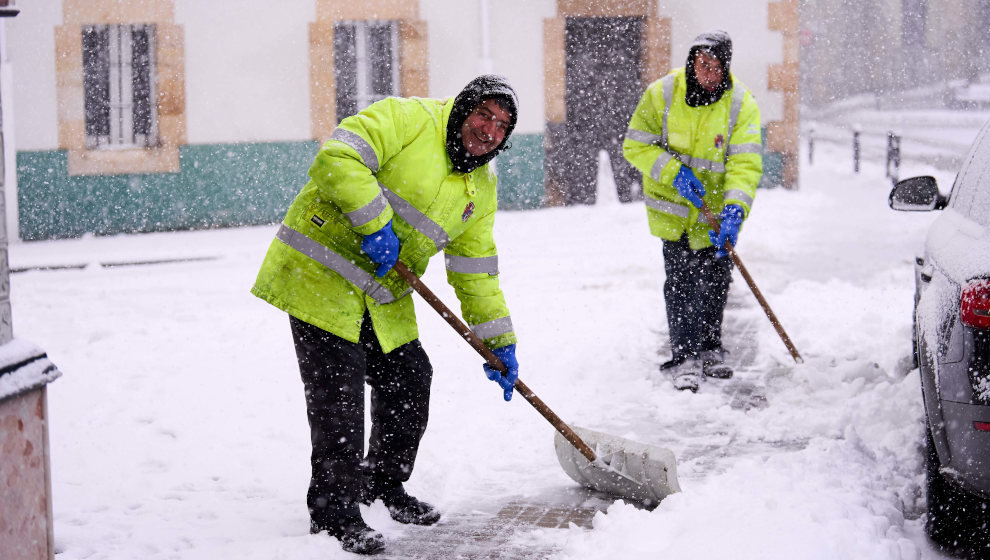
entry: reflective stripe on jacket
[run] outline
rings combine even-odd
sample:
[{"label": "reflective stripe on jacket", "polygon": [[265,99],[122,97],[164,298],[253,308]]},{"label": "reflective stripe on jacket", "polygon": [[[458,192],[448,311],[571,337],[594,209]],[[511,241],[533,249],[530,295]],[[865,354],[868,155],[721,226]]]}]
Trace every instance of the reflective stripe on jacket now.
[{"label": "reflective stripe on jacket", "polygon": [[391,220],[401,244],[400,259],[417,275],[424,273],[430,257],[444,250],[448,281],[459,299],[464,320],[489,347],[496,348],[517,342],[498,279],[497,253],[492,231],[497,207],[496,177],[486,164],[468,174],[454,172],[445,148],[446,125],[454,99],[387,98],[342,121],[318,153],[309,172],[310,180],[292,203],[267,253],[251,293],[298,318],[352,342],[358,342],[362,318],[367,308],[383,351],[388,352],[419,337],[410,289],[394,270],[379,279],[374,274],[376,266],[360,248],[363,236],[378,231]]},{"label": "reflective stripe on jacket", "polygon": [[684,99],[687,87],[684,67],[680,68],[651,84],[644,93],[630,121],[623,145],[624,157],[643,174],[643,186],[651,234],[666,240],[677,240],[687,231],[692,249],[699,249],[712,245],[707,235],[710,228],[700,211],[678,194],[672,183],[682,163],[692,168],[706,190],[705,202],[716,216],[726,204],[738,204],[748,217],[762,171],[762,150],[760,112],[752,93],[732,75],[732,87],[716,102],[707,106],[689,107]]}]

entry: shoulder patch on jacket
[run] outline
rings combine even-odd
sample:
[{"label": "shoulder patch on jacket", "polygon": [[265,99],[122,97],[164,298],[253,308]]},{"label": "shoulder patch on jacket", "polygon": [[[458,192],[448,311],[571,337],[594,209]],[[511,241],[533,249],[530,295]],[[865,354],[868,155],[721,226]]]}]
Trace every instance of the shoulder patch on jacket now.
[{"label": "shoulder patch on jacket", "polygon": [[467,222],[473,214],[475,209],[475,205],[474,202],[468,202],[468,204],[466,205],[462,214],[462,222]]}]

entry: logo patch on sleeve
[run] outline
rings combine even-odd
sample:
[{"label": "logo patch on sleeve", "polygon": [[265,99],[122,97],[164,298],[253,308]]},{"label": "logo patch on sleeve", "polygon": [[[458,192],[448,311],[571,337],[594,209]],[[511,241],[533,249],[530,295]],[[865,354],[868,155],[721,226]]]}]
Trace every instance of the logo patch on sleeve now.
[{"label": "logo patch on sleeve", "polygon": [[325,221],[318,216],[317,215],[313,215],[311,219],[312,222],[319,227],[323,227],[321,226],[324,225]]},{"label": "logo patch on sleeve", "polygon": [[472,202],[468,202],[462,214],[462,222],[467,222],[472,215],[475,209],[475,204]]}]

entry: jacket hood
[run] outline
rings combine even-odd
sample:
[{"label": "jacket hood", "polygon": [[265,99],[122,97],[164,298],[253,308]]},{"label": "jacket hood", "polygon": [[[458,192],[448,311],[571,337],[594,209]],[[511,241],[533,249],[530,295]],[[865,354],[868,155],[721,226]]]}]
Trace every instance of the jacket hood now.
[{"label": "jacket hood", "polygon": [[[456,171],[468,173],[487,163],[502,151],[510,147],[508,140],[517,121],[518,109],[518,99],[516,93],[505,77],[489,74],[480,76],[468,83],[456,97],[447,124],[446,149]],[[472,156],[464,146],[461,129],[466,118],[481,102],[491,98],[500,99],[510,115],[510,122],[502,143],[492,151],[481,156]]]},{"label": "jacket hood", "polygon": [[[695,38],[689,50],[686,67],[687,90],[686,101],[688,105],[694,107],[713,104],[718,101],[726,91],[732,87],[732,81],[730,73],[730,66],[732,55],[732,42],[727,32],[718,30],[704,33]],[[722,82],[712,91],[705,90],[698,82],[695,73],[694,62],[695,56],[698,51],[705,51],[715,56],[721,63],[723,70]]]}]

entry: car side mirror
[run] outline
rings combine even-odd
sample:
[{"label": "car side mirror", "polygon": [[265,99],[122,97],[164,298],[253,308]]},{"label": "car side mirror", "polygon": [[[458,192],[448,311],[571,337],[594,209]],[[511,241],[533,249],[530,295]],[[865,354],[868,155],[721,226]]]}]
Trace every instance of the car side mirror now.
[{"label": "car side mirror", "polygon": [[890,193],[888,200],[889,205],[892,209],[902,211],[929,211],[942,209],[946,206],[948,199],[940,194],[936,179],[930,176],[919,176],[902,180],[896,183]]}]

